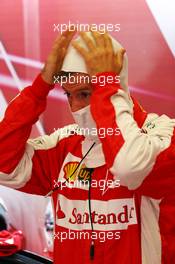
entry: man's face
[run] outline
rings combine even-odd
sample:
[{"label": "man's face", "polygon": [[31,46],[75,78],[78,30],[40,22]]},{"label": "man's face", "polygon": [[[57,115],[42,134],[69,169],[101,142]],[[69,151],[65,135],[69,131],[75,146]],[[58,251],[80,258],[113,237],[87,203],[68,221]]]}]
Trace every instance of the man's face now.
[{"label": "man's face", "polygon": [[[90,103],[90,97],[92,93],[92,87],[89,81],[83,79],[84,76],[88,77],[88,74],[82,73],[75,73],[75,76],[73,73],[72,75],[76,77],[76,81],[78,79],[79,81],[74,82],[71,80],[72,81],[67,81],[62,87],[66,94],[71,108],[71,111],[74,112],[79,110],[89,105]],[[81,76],[83,78],[80,80]]]}]

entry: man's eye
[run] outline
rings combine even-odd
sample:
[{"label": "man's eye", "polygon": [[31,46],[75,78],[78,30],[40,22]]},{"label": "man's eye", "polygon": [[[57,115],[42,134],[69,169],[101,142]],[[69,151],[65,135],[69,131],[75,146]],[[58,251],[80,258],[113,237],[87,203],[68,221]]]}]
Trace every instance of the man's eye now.
[{"label": "man's eye", "polygon": [[68,97],[70,97],[70,93],[68,92],[64,92],[64,94]]},{"label": "man's eye", "polygon": [[82,98],[86,98],[85,99],[91,96],[91,93],[89,92],[82,92],[78,95]]}]

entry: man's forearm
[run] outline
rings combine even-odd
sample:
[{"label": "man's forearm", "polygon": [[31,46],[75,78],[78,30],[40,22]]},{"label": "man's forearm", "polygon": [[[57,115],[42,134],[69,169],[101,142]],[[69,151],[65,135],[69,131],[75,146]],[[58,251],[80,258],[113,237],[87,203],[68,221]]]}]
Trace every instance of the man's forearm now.
[{"label": "man's forearm", "polygon": [[26,88],[14,99],[11,102],[7,108],[5,115],[3,119],[0,123],[0,171],[6,173],[10,173],[15,167],[18,163],[24,153],[26,142],[30,134],[33,125],[38,119],[41,113],[45,110],[46,104],[46,99],[49,92],[53,87],[53,85],[47,85],[42,79],[40,74],[35,80],[32,86]]},{"label": "man's forearm", "polygon": [[[174,124],[168,117],[163,119],[163,126],[159,126],[159,119],[158,124],[159,133],[162,137],[158,136],[156,131],[150,134],[152,132],[145,133],[138,125],[134,119],[133,114],[133,108],[130,103],[128,94],[120,88],[120,84],[107,84],[102,87],[95,85],[91,103],[91,111],[98,128],[103,127],[111,127],[120,129],[120,135],[106,135],[105,138],[101,138],[103,149],[108,167],[112,173],[120,179],[122,185],[126,186],[131,189],[135,189],[140,186],[140,185],[145,178],[151,171],[156,161],[157,156],[165,149],[168,147],[171,141],[171,135],[173,134]],[[168,134],[164,135],[165,128],[166,126],[166,131],[169,131]]]}]

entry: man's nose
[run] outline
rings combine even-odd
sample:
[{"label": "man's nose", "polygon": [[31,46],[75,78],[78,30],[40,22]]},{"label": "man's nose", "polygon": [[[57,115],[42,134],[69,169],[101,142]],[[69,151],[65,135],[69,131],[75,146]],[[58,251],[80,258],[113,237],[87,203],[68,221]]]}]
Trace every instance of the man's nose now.
[{"label": "man's nose", "polygon": [[80,101],[73,97],[71,97],[69,98],[69,102],[71,109],[71,111],[74,112],[79,110],[84,107]]}]

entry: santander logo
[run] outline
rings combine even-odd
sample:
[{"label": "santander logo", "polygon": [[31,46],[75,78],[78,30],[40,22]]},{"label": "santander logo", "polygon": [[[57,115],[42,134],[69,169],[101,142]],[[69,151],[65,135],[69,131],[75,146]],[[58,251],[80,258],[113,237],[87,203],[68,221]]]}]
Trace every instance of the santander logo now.
[{"label": "santander logo", "polygon": [[[128,198],[124,199],[112,199],[107,201],[95,200],[91,200],[91,216],[93,225],[95,230],[109,231],[112,230],[126,230],[129,225],[133,225],[137,224],[137,219],[135,207],[135,203],[134,198]],[[88,200],[71,200],[67,198],[63,195],[59,193],[59,199],[57,200],[56,215],[56,225],[72,230],[91,230],[91,222],[89,208],[88,204]]]},{"label": "santander logo", "polygon": [[[93,211],[91,215],[93,224],[105,225],[110,224],[125,223],[129,223],[129,220],[134,217],[134,207],[129,208],[126,204],[124,207],[123,205],[121,212],[119,212],[113,213],[113,212],[106,214],[99,214],[98,212],[94,211]],[[89,224],[90,222],[90,214],[87,212],[82,213],[77,211],[77,207],[72,210],[72,217],[69,218],[69,222],[72,224]]]},{"label": "santander logo", "polygon": [[61,208],[59,200],[58,199],[57,208],[56,214],[58,219],[66,218],[65,217],[65,215]]}]

